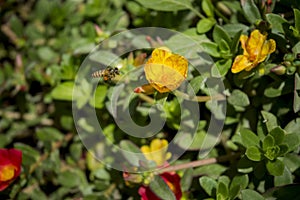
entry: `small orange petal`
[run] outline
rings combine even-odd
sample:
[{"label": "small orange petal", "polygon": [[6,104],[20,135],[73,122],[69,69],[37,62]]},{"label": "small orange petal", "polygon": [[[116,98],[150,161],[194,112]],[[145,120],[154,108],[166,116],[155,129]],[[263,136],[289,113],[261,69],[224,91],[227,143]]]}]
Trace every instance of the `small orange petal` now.
[{"label": "small orange petal", "polygon": [[152,94],[156,91],[155,90],[152,86],[151,84],[147,84],[143,85],[134,89],[134,92],[137,93]]}]

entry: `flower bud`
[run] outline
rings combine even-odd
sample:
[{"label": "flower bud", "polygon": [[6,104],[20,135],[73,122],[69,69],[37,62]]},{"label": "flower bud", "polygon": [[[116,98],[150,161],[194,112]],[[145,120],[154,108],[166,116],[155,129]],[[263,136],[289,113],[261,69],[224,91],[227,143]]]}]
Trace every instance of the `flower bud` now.
[{"label": "flower bud", "polygon": [[286,73],[286,67],[282,65],[279,65],[274,67],[271,69],[271,73],[272,72],[278,75],[282,75]]},{"label": "flower bud", "polygon": [[293,64],[289,61],[284,61],[283,64],[284,65],[287,67],[289,67]]},{"label": "flower bud", "polygon": [[300,60],[294,60],[293,65],[297,67],[300,67]]},{"label": "flower bud", "polygon": [[294,55],[290,53],[288,53],[284,55],[284,61],[288,61],[292,62],[294,59]]}]

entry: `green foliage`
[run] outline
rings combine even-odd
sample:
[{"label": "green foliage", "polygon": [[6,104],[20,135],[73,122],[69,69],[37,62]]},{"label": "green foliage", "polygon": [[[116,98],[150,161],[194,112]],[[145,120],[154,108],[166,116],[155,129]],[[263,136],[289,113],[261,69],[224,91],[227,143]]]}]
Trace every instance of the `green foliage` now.
[{"label": "green foliage", "polygon": [[163,199],[167,199],[174,200],[176,199],[175,196],[168,186],[163,180],[160,176],[156,176],[153,178],[155,179],[150,182],[149,186],[154,193],[159,197]]},{"label": "green foliage", "polygon": [[[111,167],[121,161],[124,171],[144,169],[145,165],[159,173],[155,162],[147,160],[139,148],[155,138],[163,138],[174,144],[176,150],[184,150],[183,156],[172,152],[174,157],[180,157],[167,164],[179,166],[180,184],[184,199],[297,199],[299,195],[299,181],[300,109],[300,6],[298,1],[268,1],[246,0],[239,1],[185,0],[90,0],[86,1],[60,0],[19,1],[18,0],[1,1],[0,68],[0,148],[15,148],[21,150],[23,154],[21,175],[5,190],[0,192],[0,199],[140,199],[138,189],[144,183],[161,199],[177,199],[168,184],[159,176],[148,172],[137,174],[135,184],[126,182],[125,175]],[[142,53],[146,53],[146,61],[150,56],[152,49],[162,45],[166,46],[177,54],[188,56],[189,64],[187,93],[178,95],[178,93],[143,95],[132,93],[143,74],[136,75],[139,68],[134,65]],[[269,55],[252,70],[232,73],[231,68],[237,56],[247,54],[241,45],[240,35],[249,36],[254,29],[259,29],[267,38],[276,41],[276,51]],[[182,33],[151,39],[152,32],[143,33],[131,32],[119,40],[111,39],[123,31],[143,27],[162,27]],[[141,127],[146,126],[153,120],[165,122],[155,136],[151,131],[136,133],[129,123],[120,124],[124,119],[118,114],[125,112]],[[120,76],[110,82],[101,78],[92,78],[90,72],[101,70],[108,66],[119,67]],[[192,110],[181,108],[191,102],[195,103],[199,109],[199,120],[191,120]],[[93,145],[87,149],[83,143],[92,135]],[[129,45],[137,50],[118,56]],[[116,98],[115,90],[121,97],[114,109],[111,104]],[[118,160],[109,153],[118,152],[119,147],[127,152],[118,154]],[[205,96],[222,96],[222,100],[209,100]],[[214,80],[221,80],[225,88],[220,88]],[[104,135],[107,141],[96,141],[99,135]],[[79,109],[79,117],[72,113],[72,109]],[[140,134],[141,138],[125,133],[130,129],[132,134]],[[98,120],[90,119],[93,113]],[[214,130],[222,124],[222,130]],[[122,88],[124,82],[129,88]],[[129,169],[127,164],[135,167]],[[77,134],[84,131],[84,135]]]}]

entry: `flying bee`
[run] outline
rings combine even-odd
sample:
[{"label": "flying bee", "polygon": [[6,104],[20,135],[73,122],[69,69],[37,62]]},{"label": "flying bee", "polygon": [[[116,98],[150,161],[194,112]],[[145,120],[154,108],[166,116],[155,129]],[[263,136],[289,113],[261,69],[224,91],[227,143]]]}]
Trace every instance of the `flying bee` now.
[{"label": "flying bee", "polygon": [[102,77],[104,82],[108,81],[111,81],[116,75],[120,75],[119,69],[117,67],[113,67],[115,68],[109,66],[109,67],[106,68],[102,70],[96,71],[90,75],[94,78],[97,78]]}]

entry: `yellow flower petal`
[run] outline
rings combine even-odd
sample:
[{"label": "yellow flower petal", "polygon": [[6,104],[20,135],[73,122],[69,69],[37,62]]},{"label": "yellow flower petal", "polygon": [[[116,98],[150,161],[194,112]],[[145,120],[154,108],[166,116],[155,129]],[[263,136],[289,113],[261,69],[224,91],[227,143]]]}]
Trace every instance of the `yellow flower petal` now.
[{"label": "yellow flower petal", "polygon": [[153,160],[150,148],[148,147],[150,146],[145,145],[141,147],[141,150],[147,160]]},{"label": "yellow flower petal", "polygon": [[276,43],[274,40],[270,39],[271,40],[266,40],[267,36],[266,34],[261,34],[259,30],[255,30],[253,31],[252,31],[249,38],[245,35],[241,35],[240,40],[243,50],[244,50],[243,55],[238,55],[235,59],[231,69],[232,73],[237,73],[243,70],[248,71],[252,70],[255,67],[266,59],[268,55],[275,51],[276,47]]},{"label": "yellow flower petal", "polygon": [[249,37],[245,35],[241,35],[240,38],[240,40],[242,48],[244,51],[243,55],[248,56],[248,54],[246,46],[248,38]]},{"label": "yellow flower petal", "polygon": [[188,61],[183,57],[177,54],[173,54],[169,51],[162,49],[155,49],[152,53],[151,58],[147,62],[144,69],[145,71],[146,78],[153,88],[154,88],[161,93],[168,92],[177,89],[187,76],[188,65]]},{"label": "yellow flower petal", "polygon": [[150,146],[145,145],[141,147],[141,150],[142,152],[145,156],[147,160],[150,160],[155,162],[157,166],[162,166],[166,161],[168,159],[171,157],[171,153],[167,152],[168,142],[167,140],[161,139],[153,139],[155,140],[151,141]]},{"label": "yellow flower petal", "polygon": [[261,34],[259,31],[260,30],[254,30],[251,34],[249,40],[248,38],[246,49],[247,47],[247,52],[249,56],[249,60],[251,61],[255,61],[258,60],[258,56],[260,55],[261,51],[266,39],[266,35]]},{"label": "yellow flower petal", "polygon": [[248,57],[243,55],[240,55],[236,57],[233,64],[231,69],[232,73],[237,73],[243,70],[247,69],[247,71],[249,71],[248,69],[252,69],[254,67],[252,63],[248,60]]},{"label": "yellow flower petal", "polygon": [[265,42],[265,44],[264,44],[259,57],[258,59],[258,63],[259,63],[265,60],[268,55],[269,54],[273,53],[276,49],[276,43],[273,39],[269,39],[271,40]]}]

